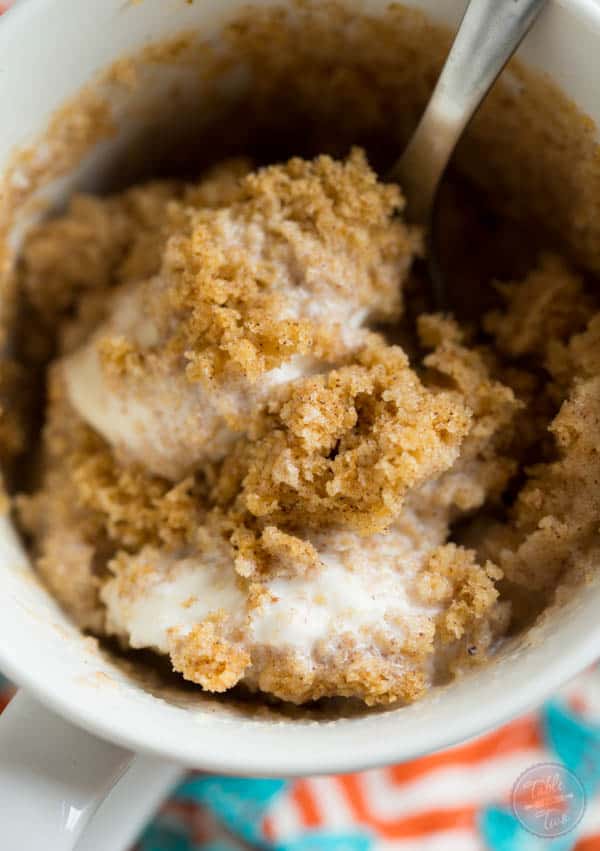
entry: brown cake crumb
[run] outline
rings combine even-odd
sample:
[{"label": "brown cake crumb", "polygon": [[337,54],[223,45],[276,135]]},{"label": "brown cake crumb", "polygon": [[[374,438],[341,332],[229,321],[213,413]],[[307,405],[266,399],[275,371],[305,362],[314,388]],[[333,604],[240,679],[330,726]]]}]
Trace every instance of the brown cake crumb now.
[{"label": "brown cake crumb", "polygon": [[[500,285],[505,304],[482,321],[488,340],[450,317],[423,313],[416,324],[423,351],[408,355],[371,329],[374,321],[398,321],[411,262],[421,250],[419,233],[403,224],[401,191],[378,181],[358,149],[343,162],[323,156],[252,171],[248,161],[223,163],[197,184],[154,183],[105,200],[76,198],[64,217],[34,230],[23,255],[22,274],[34,310],[62,322],[58,356],[51,367],[39,486],[19,503],[22,524],[32,537],[40,575],[83,628],[170,656],[174,669],[204,689],[221,693],[240,683],[294,704],[332,696],[358,698],[371,705],[414,700],[433,684],[484,660],[511,620],[506,587],[547,594],[597,548],[595,439],[598,330],[583,281],[562,258],[546,254],[523,281]],[[553,447],[531,468],[521,466],[542,434]],[[505,498],[520,469],[525,476],[505,521]],[[471,548],[451,539],[458,521],[470,530]],[[567,398],[553,423],[551,411],[561,393]]]},{"label": "brown cake crumb", "polygon": [[22,257],[22,284],[30,302],[47,322],[54,321],[76,303],[84,293],[103,290],[122,282],[144,278],[156,272],[160,264],[161,250],[160,234],[167,218],[167,203],[177,197],[178,185],[170,182],[154,182],[141,187],[134,187],[121,195],[102,199],[87,195],[76,195],[71,198],[65,215],[41,224],[32,231],[27,240]]},{"label": "brown cake crumb", "polygon": [[549,347],[566,340],[577,331],[582,330],[591,313],[593,303],[584,290],[582,277],[574,272],[562,257],[550,254],[543,254],[538,265],[523,282],[517,282],[498,284],[498,288],[507,303],[506,310],[490,313],[485,317],[484,326],[487,331],[493,334],[501,350],[511,356],[536,355],[543,360]]},{"label": "brown cake crumb", "polygon": [[367,533],[383,529],[400,511],[406,492],[449,468],[458,456],[461,444],[470,427],[470,411],[455,393],[427,391],[411,368],[403,351],[373,337],[368,346],[358,352],[350,363],[328,373],[294,382],[279,398],[268,405],[262,421],[253,428],[251,436],[240,442],[225,462],[216,489],[217,496],[237,491],[245,509],[257,517],[298,526],[332,524],[347,525]]},{"label": "brown cake crumb", "polygon": [[487,614],[499,595],[494,583],[502,577],[502,571],[488,561],[483,570],[477,569],[476,555],[474,551],[457,547],[453,544],[448,544],[433,551],[418,581],[419,592],[426,602],[449,602],[449,607],[440,618],[439,635],[443,643],[462,638],[468,627],[472,627],[473,623]]},{"label": "brown cake crumb", "polygon": [[597,448],[600,435],[600,380],[596,377],[576,384],[549,428],[555,440],[558,460],[531,468],[529,479],[521,491],[512,512],[512,525],[497,530],[499,563],[510,580],[529,589],[551,594],[558,580],[599,545],[599,532],[598,526],[600,467]]},{"label": "brown cake crumb", "polygon": [[[24,274],[33,293],[44,268],[60,277],[60,250],[89,251],[95,277],[82,286],[68,264],[58,313],[79,305],[78,316],[64,321],[63,356],[51,367],[40,489],[20,502],[23,524],[34,538],[41,575],[84,627],[169,654],[176,670],[208,690],[223,691],[240,681],[295,703],[327,696],[358,697],[370,704],[415,699],[438,674],[438,648],[445,644],[443,667],[455,664],[485,627],[496,621],[498,568],[478,565],[474,553],[445,542],[453,519],[500,493],[514,463],[502,454],[518,403],[511,389],[492,378],[493,358],[463,344],[460,327],[440,316],[421,319],[421,334],[433,351],[416,371],[402,349],[361,327],[367,320],[396,319],[401,311],[403,282],[421,239],[396,216],[403,206],[399,188],[379,183],[358,149],[344,163],[325,157],[249,172],[243,162],[220,167],[196,186],[156,184],[106,201],[75,202],[64,218],[35,231],[25,253]],[[94,250],[85,246],[95,221],[102,235]],[[72,536],[72,554],[65,563],[58,542]],[[152,614],[166,606],[173,612],[156,623]],[[283,381],[268,377],[284,366],[289,372]],[[309,622],[300,613],[313,595]],[[109,288],[115,293],[101,305],[98,296]],[[146,239],[152,239],[154,254],[143,252]]]},{"label": "brown cake crumb", "polygon": [[215,692],[224,692],[239,682],[250,663],[249,653],[226,638],[227,614],[221,611],[215,613],[196,626],[185,637],[179,637],[175,628],[169,635],[171,660],[175,670],[180,671],[187,680],[197,683],[207,690]]},{"label": "brown cake crumb", "polygon": [[[123,461],[140,463],[155,474],[177,481],[206,461],[220,460],[276,386],[334,363],[361,344],[365,321],[396,317],[401,309],[402,284],[421,245],[420,231],[408,228],[399,216],[404,201],[397,187],[379,182],[358,148],[342,163],[324,155],[312,161],[294,160],[244,175],[245,164],[235,161],[214,171],[202,183],[178,189],[168,204],[158,202],[163,224],[152,232],[161,259],[149,278],[135,261],[137,242],[128,258],[128,269],[109,299],[104,300],[105,321],[97,323],[87,342],[64,360],[65,378],[72,407],[117,449]],[[94,298],[81,300],[82,312],[92,317],[99,304],[96,288]],[[69,351],[77,335],[80,320],[69,324]],[[47,238],[64,239],[58,224]],[[134,271],[143,277],[129,280]]]}]

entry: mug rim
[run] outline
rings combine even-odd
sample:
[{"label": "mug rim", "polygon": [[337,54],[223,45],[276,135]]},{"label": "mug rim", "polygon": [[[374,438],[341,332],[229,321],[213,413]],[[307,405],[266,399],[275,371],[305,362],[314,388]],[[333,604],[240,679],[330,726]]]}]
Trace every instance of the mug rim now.
[{"label": "mug rim", "polygon": [[[184,737],[167,725],[158,735],[136,714],[135,720],[112,714],[108,708],[112,701],[92,701],[88,689],[83,700],[81,688],[71,686],[69,695],[49,676],[43,683],[30,666],[22,667],[0,648],[1,671],[18,685],[33,695],[50,710],[103,739],[137,752],[145,753],[189,767],[227,775],[265,777],[287,777],[355,772],[405,761],[448,748],[498,727],[538,706],[554,691],[598,658],[600,632],[589,633],[583,641],[555,658],[552,667],[541,663],[547,655],[541,645],[526,652],[540,655],[539,675],[532,679],[527,673],[520,687],[513,681],[507,689],[494,689],[493,663],[488,666],[488,688],[479,688],[479,701],[469,700],[468,712],[447,712],[443,723],[427,729],[426,736],[408,738],[400,734],[397,740],[382,729],[384,725],[401,734],[406,711],[417,713],[428,704],[444,700],[448,709],[453,709],[452,698],[469,677],[481,682],[483,671],[464,676],[446,688],[438,687],[416,703],[383,712],[326,722],[286,721],[248,727],[246,719],[228,719],[221,729],[210,728],[208,736],[202,736],[202,725],[198,726],[198,741],[189,741],[189,726]],[[366,725],[370,736],[366,743],[358,737]],[[244,738],[234,735],[234,729],[245,728]],[[493,703],[486,700],[486,691],[492,691]],[[313,748],[321,749],[322,756],[315,755]],[[332,748],[334,738],[340,741]]]},{"label": "mug rim", "polygon": [[[54,711],[99,736],[127,747],[211,771],[240,775],[287,776],[355,771],[416,757],[422,754],[450,746],[501,724],[536,705],[571,676],[594,661],[600,649],[600,622],[596,629],[561,648],[551,667],[541,646],[529,648],[526,652],[541,657],[535,677],[523,671],[521,687],[495,688],[493,674],[487,678],[488,686],[481,690],[482,697],[494,695],[492,704],[483,699],[469,703],[468,712],[449,712],[443,723],[428,729],[425,723],[421,736],[415,735],[409,740],[401,734],[405,714],[411,707],[330,722],[287,722],[283,724],[250,726],[229,718],[219,730],[210,723],[204,732],[198,724],[198,737],[194,742],[174,729],[151,730],[147,720],[123,713],[111,715],[111,699],[94,700],[94,693],[72,684],[67,688],[53,680],[46,669],[35,665],[33,652],[26,665],[12,646],[9,629],[0,626],[0,659],[4,673]],[[10,27],[27,26],[39,7],[53,5],[51,0],[21,0],[4,14],[0,23],[0,54],[2,42],[9,39]],[[596,25],[600,42],[600,6],[593,0],[554,0],[557,4],[575,12]],[[451,689],[458,689],[459,682],[447,691],[443,689],[413,705],[412,718],[422,706],[424,713],[441,698],[452,708]],[[13,534],[2,521],[0,525],[0,536]],[[359,741],[356,734],[365,727],[368,735]],[[399,735],[388,737],[385,733],[390,726]],[[240,728],[249,742],[233,732]],[[475,676],[484,678],[480,670]]]}]

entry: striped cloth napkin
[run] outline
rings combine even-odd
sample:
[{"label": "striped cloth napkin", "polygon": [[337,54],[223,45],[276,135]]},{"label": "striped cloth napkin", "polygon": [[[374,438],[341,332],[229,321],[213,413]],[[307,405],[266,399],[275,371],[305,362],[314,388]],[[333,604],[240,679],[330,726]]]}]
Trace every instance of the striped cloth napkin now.
[{"label": "striped cloth napkin", "polygon": [[[499,729],[458,746],[408,763],[356,774],[294,780],[225,778],[190,772],[146,828],[132,851],[241,851],[247,849],[277,851],[600,851],[600,668],[592,668],[577,677],[535,713],[525,715]],[[7,704],[13,689],[3,680],[0,684],[0,707]]]}]

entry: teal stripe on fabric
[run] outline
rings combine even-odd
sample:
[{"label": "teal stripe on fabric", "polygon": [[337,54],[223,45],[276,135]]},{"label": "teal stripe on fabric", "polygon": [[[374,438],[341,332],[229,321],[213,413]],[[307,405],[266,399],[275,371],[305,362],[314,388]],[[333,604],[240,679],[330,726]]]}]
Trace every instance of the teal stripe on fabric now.
[{"label": "teal stripe on fabric", "polygon": [[542,721],[545,738],[548,746],[570,770],[574,772],[584,786],[587,796],[591,796],[600,789],[600,725],[588,722],[573,712],[560,700],[552,699],[542,708]]},{"label": "teal stripe on fabric", "polygon": [[179,836],[159,827],[154,827],[145,833],[136,847],[140,851],[240,851],[240,845],[231,843],[226,841],[219,841],[207,843],[203,843],[199,845],[192,843],[190,839],[186,837]]},{"label": "teal stripe on fabric", "polygon": [[299,839],[274,846],[273,851],[370,851],[373,847],[373,840],[365,834],[358,832],[339,833],[325,832],[314,832],[306,834]]},{"label": "teal stripe on fabric", "polygon": [[195,851],[194,847],[191,843],[188,835],[183,826],[179,829],[163,824],[159,816],[157,820],[150,825],[145,829],[136,846],[136,850],[143,851]]},{"label": "teal stripe on fabric", "polygon": [[232,832],[248,842],[264,844],[265,840],[262,831],[262,823],[267,810],[275,798],[288,785],[286,781],[277,779],[254,779],[199,776],[192,776],[183,782],[175,791],[175,797],[181,799],[190,799],[209,808],[219,820]]},{"label": "teal stripe on fabric", "polygon": [[502,807],[489,806],[481,812],[478,821],[479,832],[490,851],[571,851],[575,846],[577,839],[576,832],[552,839],[536,837],[523,828],[510,810]]}]

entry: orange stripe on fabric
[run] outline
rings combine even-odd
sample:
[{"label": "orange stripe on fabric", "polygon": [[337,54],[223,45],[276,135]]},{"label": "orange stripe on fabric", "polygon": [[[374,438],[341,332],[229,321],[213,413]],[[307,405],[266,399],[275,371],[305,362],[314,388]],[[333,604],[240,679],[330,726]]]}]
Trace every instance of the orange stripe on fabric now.
[{"label": "orange stripe on fabric", "polygon": [[10,689],[6,689],[0,692],[0,713],[4,710],[14,695],[14,690]]},{"label": "orange stripe on fabric", "polygon": [[426,810],[422,812],[395,820],[387,820],[379,818],[369,811],[359,777],[355,775],[339,776],[337,780],[344,792],[357,819],[365,825],[370,826],[382,837],[388,839],[404,839],[413,838],[441,831],[456,829],[475,829],[477,807],[472,806]]},{"label": "orange stripe on fabric", "polygon": [[581,694],[577,693],[570,696],[568,700],[568,704],[570,708],[574,713],[584,715],[588,708],[587,702]]},{"label": "orange stripe on fabric", "polygon": [[321,825],[321,819],[319,809],[312,791],[308,783],[304,780],[298,780],[292,785],[291,796],[298,808],[301,818],[302,824],[306,827],[315,827]]},{"label": "orange stripe on fabric", "polygon": [[542,747],[542,738],[538,723],[534,717],[524,717],[474,741],[406,763],[394,766],[389,769],[389,778],[392,783],[398,785],[411,782],[438,768],[462,765],[474,765],[496,755],[506,755],[517,751]]},{"label": "orange stripe on fabric", "polygon": [[273,821],[271,817],[268,816],[264,818],[262,825],[262,832],[264,836],[267,840],[271,842],[275,840],[275,833]]},{"label": "orange stripe on fabric", "polygon": [[169,799],[162,805],[161,810],[162,813],[168,815],[172,815],[178,818],[188,821],[194,818],[199,805],[193,801],[185,801]]},{"label": "orange stripe on fabric", "polygon": [[600,851],[600,835],[596,835],[594,836],[590,836],[582,839],[577,842],[574,848],[574,851]]}]

